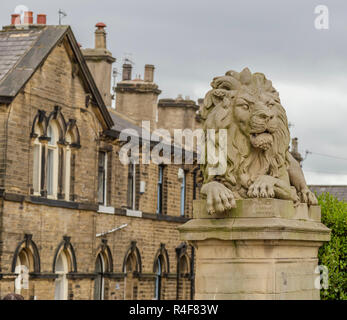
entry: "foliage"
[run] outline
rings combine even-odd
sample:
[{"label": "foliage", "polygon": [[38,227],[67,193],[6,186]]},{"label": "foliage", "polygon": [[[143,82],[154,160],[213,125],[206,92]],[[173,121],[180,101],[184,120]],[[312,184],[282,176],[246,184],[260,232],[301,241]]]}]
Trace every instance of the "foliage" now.
[{"label": "foliage", "polygon": [[329,276],[329,288],[321,290],[321,300],[347,300],[347,202],[343,201],[339,201],[333,196],[328,193],[324,193],[318,197],[319,205],[321,206],[322,214],[322,223],[331,229],[331,240],[323,245],[319,250],[318,259],[319,257],[319,265],[323,265],[328,268]]}]

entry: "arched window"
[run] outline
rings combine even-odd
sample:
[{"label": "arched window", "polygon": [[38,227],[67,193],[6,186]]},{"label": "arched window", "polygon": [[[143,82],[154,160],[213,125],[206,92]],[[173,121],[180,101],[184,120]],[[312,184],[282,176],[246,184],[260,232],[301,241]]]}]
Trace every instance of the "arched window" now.
[{"label": "arched window", "polygon": [[18,294],[22,294],[22,289],[27,290],[29,289],[29,272],[33,272],[34,270],[34,259],[32,254],[29,249],[25,248],[22,248],[18,254],[16,262],[16,266],[15,271],[18,275],[16,279],[15,280],[15,292]]},{"label": "arched window", "polygon": [[155,281],[154,299],[159,300],[163,299],[162,298],[163,286],[163,281],[162,279],[164,274],[166,274],[170,273],[169,255],[164,243],[161,243],[159,248],[155,256],[153,267],[153,271],[156,276]]},{"label": "arched window", "polygon": [[73,247],[70,241],[70,236],[64,236],[62,241],[57,248],[55,252],[53,263],[53,273],[57,274],[58,276],[55,281],[55,300],[68,300],[68,283],[67,274],[71,272],[77,272],[77,264],[75,252]]},{"label": "arched window", "polygon": [[24,295],[26,299],[30,297],[28,291],[23,291],[22,289],[26,290],[29,289],[29,273],[32,272],[40,273],[40,260],[38,248],[32,239],[32,234],[25,234],[23,239],[18,245],[14,253],[12,262],[11,271],[12,272],[18,275],[15,280],[15,289],[16,293]]},{"label": "arched window", "polygon": [[56,278],[55,283],[55,300],[67,300],[68,298],[68,283],[67,278],[66,276],[69,271],[71,263],[70,262],[69,256],[66,250],[61,250],[61,251],[58,256],[55,265],[55,273],[58,274],[58,278]]},{"label": "arched window", "polygon": [[124,270],[125,274],[126,272],[125,282],[124,299],[127,300],[136,300],[137,298],[138,283],[137,279],[134,278],[134,274],[137,270],[137,266],[136,255],[132,252],[127,258]]},{"label": "arched window", "polygon": [[178,288],[177,292],[178,296],[178,300],[185,300],[189,299],[190,286],[188,285],[190,284],[189,279],[190,261],[187,255],[185,254],[179,258],[179,264],[178,269],[179,267],[178,273],[179,271],[178,278]]},{"label": "arched window", "polygon": [[94,300],[103,300],[104,298],[104,281],[105,263],[104,258],[102,254],[103,253],[99,253],[96,260],[95,267],[95,271],[97,275],[95,279],[94,286]]},{"label": "arched window", "polygon": [[58,127],[55,121],[51,121],[47,129],[47,137],[49,138],[47,150],[47,162],[46,166],[47,188],[47,196],[56,199],[58,190],[58,158],[59,160],[58,154],[59,152],[57,142],[59,139],[59,134]]},{"label": "arched window", "polygon": [[157,259],[156,261],[155,268],[155,272],[156,276],[155,281],[155,286],[154,299],[157,300],[161,300],[162,279],[163,271],[163,258],[160,254]]},{"label": "arched window", "polygon": [[33,144],[33,191],[34,195],[40,195],[41,189],[41,167],[42,149],[42,145],[40,141],[39,142],[39,138],[42,134],[42,131],[38,124],[37,126],[36,124],[34,134],[35,134],[35,138]]}]

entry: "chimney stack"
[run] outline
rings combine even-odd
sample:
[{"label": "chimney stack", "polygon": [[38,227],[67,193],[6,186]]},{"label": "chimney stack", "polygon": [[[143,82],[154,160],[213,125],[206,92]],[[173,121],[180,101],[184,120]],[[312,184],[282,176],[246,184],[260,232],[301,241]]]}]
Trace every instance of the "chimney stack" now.
[{"label": "chimney stack", "polygon": [[132,74],[131,76],[132,70],[132,65],[130,64],[124,63],[126,64],[123,64],[122,81],[131,80]]},{"label": "chimney stack", "polygon": [[47,19],[46,14],[37,14],[37,24],[40,25],[46,25],[46,21]]},{"label": "chimney stack", "polygon": [[96,29],[97,28],[95,32],[95,49],[101,48],[102,49],[106,49],[106,33],[104,28],[107,26],[104,23],[100,22],[95,25]]},{"label": "chimney stack", "polygon": [[154,80],[154,69],[155,69],[154,65],[146,64],[145,66],[144,81],[147,82],[153,82]]},{"label": "chimney stack", "polygon": [[294,153],[298,153],[298,138],[293,138],[292,141],[292,152]]},{"label": "chimney stack", "polygon": [[21,23],[20,14],[12,14],[11,17],[11,24],[14,25],[20,25]]},{"label": "chimney stack", "polygon": [[31,11],[25,11],[24,14],[24,24],[33,24],[33,12]]}]

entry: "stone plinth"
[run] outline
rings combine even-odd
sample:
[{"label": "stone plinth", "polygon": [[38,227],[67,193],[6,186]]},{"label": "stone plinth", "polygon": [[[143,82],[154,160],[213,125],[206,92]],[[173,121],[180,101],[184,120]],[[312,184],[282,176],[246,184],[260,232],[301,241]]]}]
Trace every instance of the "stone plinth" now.
[{"label": "stone plinth", "polygon": [[319,247],[326,241],[330,241],[330,230],[320,222],[320,206],[312,206],[308,208],[306,204],[301,204],[295,209],[291,201],[272,199],[246,199],[237,201],[237,208],[230,211],[223,215],[210,217],[207,213],[205,200],[194,200],[194,218],[179,228],[181,239],[189,242],[196,247],[196,284],[195,299],[319,299],[319,290],[315,286],[316,280],[320,275],[314,272],[318,264],[317,256]]}]

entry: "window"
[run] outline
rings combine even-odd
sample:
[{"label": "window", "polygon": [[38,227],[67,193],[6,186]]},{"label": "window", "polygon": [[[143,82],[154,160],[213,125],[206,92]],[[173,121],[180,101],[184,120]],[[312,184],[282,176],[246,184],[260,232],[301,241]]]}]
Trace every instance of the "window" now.
[{"label": "window", "polygon": [[42,148],[41,144],[39,141],[38,137],[41,136],[41,131],[39,130],[36,132],[37,136],[34,141],[33,150],[33,193],[36,195],[40,195],[41,189],[41,166]]},{"label": "window", "polygon": [[53,122],[47,127],[47,137],[51,139],[48,141],[47,160],[46,168],[47,186],[47,193],[48,197],[57,198],[57,193],[58,171],[58,148],[57,144],[58,132],[57,125]]},{"label": "window", "polygon": [[160,255],[157,259],[156,264],[156,274],[154,299],[156,300],[160,300],[161,299],[161,295],[162,269],[162,262],[161,257]]},{"label": "window", "polygon": [[19,294],[23,293],[22,289],[26,290],[29,289],[29,272],[33,272],[33,257],[31,253],[28,249],[22,248],[17,257],[15,272],[15,273],[19,274],[15,280],[15,291],[18,295]]},{"label": "window", "polygon": [[107,178],[106,180],[107,174],[107,153],[105,152],[99,152],[98,167],[98,203],[106,206],[107,204]]},{"label": "window", "polygon": [[185,209],[186,191],[186,172],[185,170],[182,176],[181,188],[180,199],[180,215],[183,216],[185,215]]},{"label": "window", "polygon": [[197,180],[198,172],[199,172],[198,170],[194,170],[193,173],[193,200],[196,200],[197,198],[197,194],[198,184]]},{"label": "window", "polygon": [[94,286],[94,300],[103,300],[104,298],[104,280],[105,264],[104,259],[101,253],[99,254],[98,254],[95,266],[95,271],[97,275],[95,279]]},{"label": "window", "polygon": [[73,200],[75,163],[76,152],[71,151],[81,148],[79,131],[76,124],[76,120],[70,119],[67,123],[60,111],[60,107],[55,107],[52,113],[46,117],[44,111],[40,110],[34,118],[31,132],[33,164],[32,169],[32,194],[39,196],[45,196],[51,199],[67,200],[65,201]]},{"label": "window", "polygon": [[127,205],[129,209],[136,210],[136,163],[135,165],[132,161],[128,166],[128,184],[127,201]]},{"label": "window", "polygon": [[136,300],[137,298],[138,280],[134,278],[134,273],[136,270],[136,264],[137,264],[135,255],[134,254],[130,254],[127,259],[125,266],[124,271],[126,274],[124,286],[124,299],[127,300]]},{"label": "window", "polygon": [[72,142],[72,139],[70,134],[67,134],[65,140],[67,142],[67,146],[65,152],[65,171],[64,184],[65,200],[68,201],[70,200],[70,191],[71,171],[71,148],[70,146]]},{"label": "window", "polygon": [[157,208],[156,213],[158,214],[162,214],[163,204],[163,182],[164,166],[160,165],[158,168],[158,176],[157,195]]},{"label": "window", "polygon": [[189,299],[188,295],[189,291],[189,281],[186,277],[187,274],[189,274],[189,258],[185,255],[183,255],[179,260],[179,270],[178,289],[177,291],[178,295],[178,300],[187,300]]},{"label": "window", "polygon": [[58,274],[58,278],[55,281],[55,300],[67,300],[68,296],[68,282],[66,276],[68,272],[69,269],[68,256],[63,249],[59,255],[56,262],[55,269],[55,273]]}]

